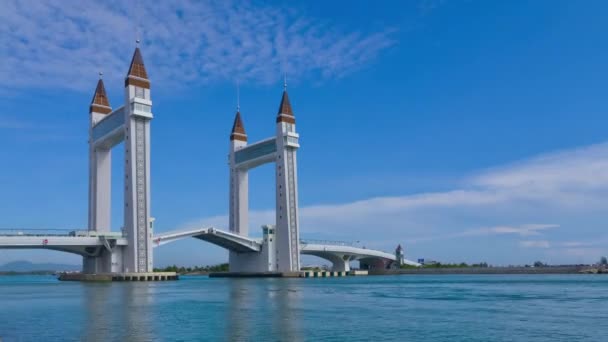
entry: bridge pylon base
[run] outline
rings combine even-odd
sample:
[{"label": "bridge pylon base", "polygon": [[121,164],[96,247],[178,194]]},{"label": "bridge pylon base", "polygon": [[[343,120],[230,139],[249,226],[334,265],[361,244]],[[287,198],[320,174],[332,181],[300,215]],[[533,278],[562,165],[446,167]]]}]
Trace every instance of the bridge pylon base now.
[{"label": "bridge pylon base", "polygon": [[114,273],[128,272],[129,270],[124,269],[123,262],[124,246],[117,246],[110,250],[103,248],[100,250],[99,255],[93,256],[83,256],[83,274],[91,274]]}]

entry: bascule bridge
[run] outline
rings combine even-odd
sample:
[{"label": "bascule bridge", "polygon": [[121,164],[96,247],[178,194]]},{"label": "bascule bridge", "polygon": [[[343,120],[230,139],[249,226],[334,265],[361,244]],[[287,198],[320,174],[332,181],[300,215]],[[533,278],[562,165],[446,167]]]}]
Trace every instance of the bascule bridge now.
[{"label": "bascule bridge", "polygon": [[[228,249],[230,271],[242,273],[264,273],[268,272],[293,273],[301,270],[300,254],[313,255],[331,261],[334,271],[349,271],[351,261],[358,260],[364,265],[387,265],[404,263],[419,265],[404,258],[400,248],[395,254],[362,248],[339,242],[301,240],[299,229],[297,155],[299,136],[296,130],[296,120],[285,85],[274,122],[276,127],[274,136],[249,144],[241,113],[238,106],[230,135],[229,156],[229,228],[227,232],[212,226],[154,234],[151,214],[150,163],[151,122],[153,118],[150,82],[141,51],[136,47],[124,83],[124,103],[115,109],[111,107],[101,74],[89,109],[89,212],[87,229],[64,234],[31,234],[20,231],[0,232],[0,248],[19,249],[42,248],[77,254],[83,256],[83,274],[148,274],[153,271],[153,248],[185,238],[196,238]],[[250,237],[248,221],[248,170],[268,163],[275,164],[276,193],[276,219],[274,224],[264,226],[262,238]],[[111,229],[111,180],[112,150],[122,142],[124,147],[124,174],[124,222],[120,233]]]}]

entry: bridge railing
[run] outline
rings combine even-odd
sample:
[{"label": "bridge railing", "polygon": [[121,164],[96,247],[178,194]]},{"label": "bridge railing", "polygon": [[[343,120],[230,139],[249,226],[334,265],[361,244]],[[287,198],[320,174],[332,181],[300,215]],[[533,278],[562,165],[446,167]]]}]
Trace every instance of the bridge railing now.
[{"label": "bridge railing", "polygon": [[330,240],[326,240],[306,239],[300,239],[300,243],[303,244],[317,244],[326,245],[339,246],[343,246],[356,247],[355,244],[359,243],[357,242],[340,241]]},{"label": "bridge railing", "polygon": [[68,236],[71,231],[74,231],[74,229],[38,229],[22,228],[24,229],[16,228],[0,228],[0,236]]},{"label": "bridge railing", "polygon": [[[307,239],[300,239],[300,243],[305,245],[308,244],[315,244],[335,246],[340,246],[355,247],[363,249],[368,249],[363,245],[359,245],[362,244],[358,241],[349,242],[347,241],[325,240]],[[389,254],[393,254],[395,252],[371,248],[371,249]]]}]

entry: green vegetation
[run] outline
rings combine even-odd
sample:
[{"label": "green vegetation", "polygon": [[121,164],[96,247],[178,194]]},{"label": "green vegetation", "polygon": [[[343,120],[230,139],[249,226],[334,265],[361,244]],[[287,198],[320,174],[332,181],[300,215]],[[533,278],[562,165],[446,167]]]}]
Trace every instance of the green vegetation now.
[{"label": "green vegetation", "polygon": [[305,266],[300,269],[303,271],[314,271],[318,272],[323,271],[325,270],[321,268],[316,266],[312,267],[309,267]]},{"label": "green vegetation", "polygon": [[153,272],[175,272],[180,274],[195,273],[199,273],[222,272],[226,272],[230,269],[228,263],[225,263],[216,265],[209,266],[209,265],[205,266],[185,267],[181,266],[181,267],[174,265],[163,268],[155,268]]}]

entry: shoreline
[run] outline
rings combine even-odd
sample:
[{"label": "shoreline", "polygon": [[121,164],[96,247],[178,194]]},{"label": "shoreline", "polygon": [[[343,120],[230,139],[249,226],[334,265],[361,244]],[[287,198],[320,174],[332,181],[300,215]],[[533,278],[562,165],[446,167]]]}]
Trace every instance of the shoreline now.
[{"label": "shoreline", "polygon": [[550,267],[474,267],[452,268],[412,268],[392,270],[387,270],[371,271],[369,275],[498,275],[521,274],[607,274],[607,270],[603,270],[590,266],[554,266]]},{"label": "shoreline", "polygon": [[[369,275],[503,275],[526,274],[608,274],[608,269],[599,267],[589,266],[550,266],[546,267],[481,267],[427,268],[410,268],[390,270],[381,270],[369,271]],[[58,274],[62,272],[44,271],[16,272],[9,271],[4,272],[0,272],[0,276],[14,276],[35,275],[46,276]],[[177,273],[181,276],[209,276],[210,273],[220,274],[224,272],[193,271],[195,272]]]}]

